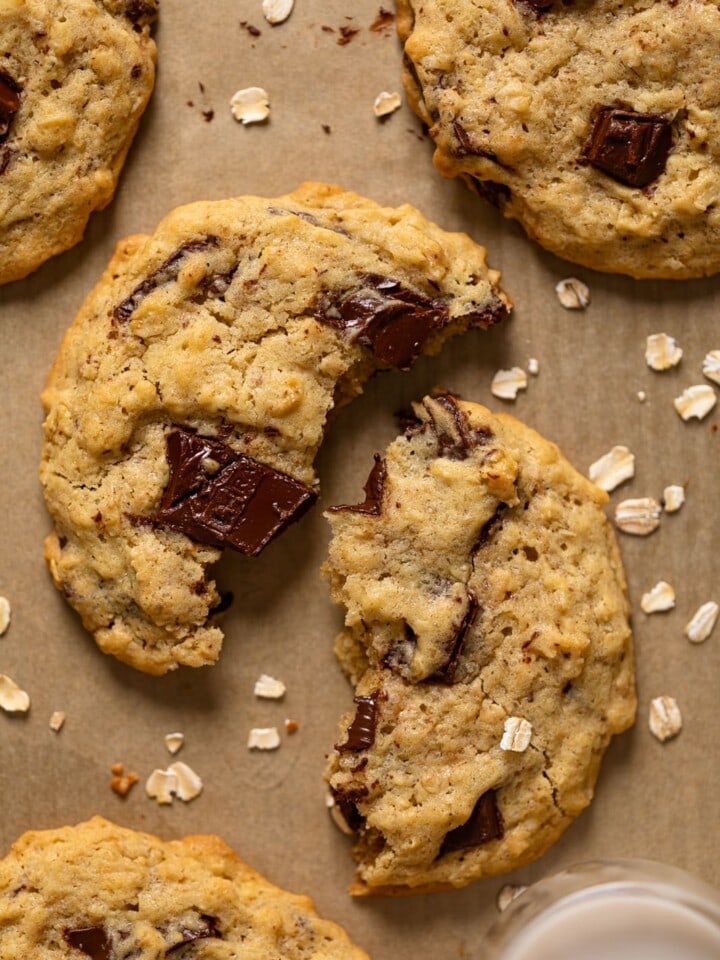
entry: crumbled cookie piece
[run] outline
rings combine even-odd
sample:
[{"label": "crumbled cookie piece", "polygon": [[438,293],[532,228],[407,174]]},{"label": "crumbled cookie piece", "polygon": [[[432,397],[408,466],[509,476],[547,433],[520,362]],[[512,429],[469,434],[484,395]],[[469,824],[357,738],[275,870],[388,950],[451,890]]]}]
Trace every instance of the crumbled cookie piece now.
[{"label": "crumbled cookie piece", "polygon": [[532,724],[524,718],[512,716],[505,720],[503,734],[500,742],[500,746],[502,750],[514,752],[524,752],[530,744],[533,730]]},{"label": "crumbled cookie piece", "polygon": [[294,4],[294,0],[262,0],[262,6],[263,14],[268,23],[272,25],[278,25],[288,19],[293,10]]},{"label": "crumbled cookie piece", "polygon": [[649,712],[649,727],[652,734],[659,740],[663,742],[673,738],[679,734],[682,728],[682,716],[677,702],[674,698],[667,696],[655,697],[651,702]]},{"label": "crumbled cookie piece", "polygon": [[177,754],[182,747],[185,739],[183,732],[173,732],[164,736],[164,741],[166,748],[171,755]]},{"label": "crumbled cookie piece", "polygon": [[265,674],[261,674],[254,686],[254,693],[256,697],[266,699],[280,699],[286,694],[286,686],[282,681]]},{"label": "crumbled cookie piece", "polygon": [[707,353],[704,359],[703,364],[702,371],[705,376],[720,386],[720,350],[714,350]]},{"label": "crumbled cookie piece", "polygon": [[9,601],[4,596],[0,596],[0,636],[3,636],[7,631],[11,621],[11,609]]},{"label": "crumbled cookie piece", "polygon": [[110,783],[110,788],[119,796],[126,797],[134,785],[139,781],[139,777],[137,773],[133,771],[125,773],[123,764],[114,764],[111,769],[112,777]]},{"label": "crumbled cookie piece", "polygon": [[0,674],[0,708],[8,712],[26,712],[30,706],[30,699],[28,694],[23,690],[7,675]]},{"label": "crumbled cookie piece", "polygon": [[642,595],[640,605],[642,610],[647,614],[667,611],[675,607],[675,592],[673,587],[667,581],[660,581],[647,592]]},{"label": "crumbled cookie piece", "polygon": [[50,729],[58,733],[64,725],[66,718],[66,714],[61,711],[56,711],[51,714],[49,722]]},{"label": "crumbled cookie piece", "polygon": [[499,912],[504,912],[513,900],[519,896],[527,889],[527,885],[514,885],[506,884],[498,892],[496,900],[497,908]]},{"label": "crumbled cookie piece", "polygon": [[280,745],[280,737],[276,727],[270,727],[268,728],[252,728],[249,733],[248,738],[247,745],[249,749],[266,750],[276,750]]},{"label": "crumbled cookie piece", "polygon": [[519,391],[527,389],[527,376],[522,368],[514,367],[508,370],[502,370],[497,371],[493,378],[490,389],[492,394],[498,398],[506,400],[516,400]]},{"label": "crumbled cookie piece", "polygon": [[618,503],[615,509],[615,522],[619,529],[626,533],[641,536],[649,535],[656,530],[660,523],[661,509],[660,505],[652,496],[642,498],[631,498]]},{"label": "crumbled cookie piece", "polygon": [[286,734],[291,735],[295,734],[299,729],[299,723],[294,719],[290,718],[286,718],[284,723]]},{"label": "crumbled cookie piece", "polygon": [[684,633],[688,640],[693,643],[701,643],[708,639],[714,629],[720,610],[719,604],[713,601],[709,601],[701,606],[695,613],[684,629]]},{"label": "crumbled cookie piece", "polygon": [[684,486],[678,485],[670,485],[664,488],[662,499],[662,504],[663,508],[666,513],[673,513],[679,511],[685,502],[685,490]]},{"label": "crumbled cookie piece", "polygon": [[590,465],[588,476],[595,484],[608,493],[625,481],[632,478],[635,473],[635,457],[626,446],[619,445],[613,447],[609,452]]},{"label": "crumbled cookie piece", "polygon": [[399,93],[383,91],[374,100],[373,108],[375,116],[380,119],[387,117],[399,109],[403,103]]},{"label": "crumbled cookie piece", "polygon": [[702,419],[715,407],[717,400],[716,394],[712,387],[703,384],[687,387],[681,395],[674,400],[674,406],[681,418],[686,421],[692,418]]},{"label": "crumbled cookie piece", "polygon": [[648,336],[646,342],[645,359],[648,366],[655,371],[663,371],[678,365],[684,353],[673,337],[663,333]]},{"label": "crumbled cookie piece", "polygon": [[555,291],[560,304],[566,309],[571,310],[579,310],[584,309],[590,304],[590,291],[588,286],[582,281],[574,277],[561,280],[556,284]]},{"label": "crumbled cookie piece", "polygon": [[231,112],[234,118],[244,125],[263,122],[268,119],[270,112],[269,94],[261,87],[250,87],[236,91],[230,101]]}]

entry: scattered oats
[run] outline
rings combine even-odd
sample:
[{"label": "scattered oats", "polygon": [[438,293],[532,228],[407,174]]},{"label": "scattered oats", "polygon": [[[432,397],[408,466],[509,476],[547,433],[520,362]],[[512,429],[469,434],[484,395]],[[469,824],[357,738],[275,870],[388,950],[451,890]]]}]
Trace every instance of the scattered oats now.
[{"label": "scattered oats", "polygon": [[249,733],[247,744],[249,749],[268,750],[272,750],[277,749],[280,745],[280,737],[276,727],[270,727],[268,728],[252,728]]},{"label": "scattered oats", "polygon": [[373,106],[374,113],[377,118],[382,118],[388,116],[400,108],[402,103],[400,94],[396,92],[391,93],[383,90],[375,99]]},{"label": "scattered oats", "polygon": [[295,733],[299,730],[299,723],[295,720],[290,718],[286,718],[284,722],[286,732],[289,736]]},{"label": "scattered oats", "polygon": [[286,694],[286,687],[283,682],[270,676],[265,674],[261,674],[254,687],[254,693],[256,697],[267,699],[280,699]]},{"label": "scattered oats", "polygon": [[272,25],[276,25],[285,21],[290,15],[294,6],[294,0],[262,0],[262,8],[265,19]]},{"label": "scattered oats", "polygon": [[720,608],[717,603],[713,601],[709,601],[701,606],[695,613],[686,626],[684,632],[688,640],[693,643],[700,643],[706,640],[711,634],[713,630],[719,614]]},{"label": "scattered oats", "polygon": [[111,789],[118,795],[122,797],[126,797],[134,785],[139,781],[139,777],[137,773],[132,771],[125,774],[124,769],[122,764],[115,764],[111,770],[114,774],[110,782]]},{"label": "scattered oats", "polygon": [[59,711],[52,712],[49,722],[50,728],[55,732],[59,732],[62,728],[66,719],[66,713]]},{"label": "scattered oats", "polygon": [[511,902],[527,889],[527,885],[513,885],[507,884],[500,889],[497,895],[496,902],[498,911],[502,912],[507,909]]},{"label": "scattered oats", "polygon": [[188,802],[194,799],[202,792],[203,786],[203,782],[197,773],[185,763],[179,761],[172,764],[168,767],[167,772],[175,777],[176,783],[173,791],[181,801]]},{"label": "scattered oats", "polygon": [[177,790],[177,779],[174,773],[169,770],[155,769],[148,778],[145,785],[146,794],[152,799],[156,800],[159,805],[167,805],[172,803],[173,796]]},{"label": "scattered oats", "polygon": [[527,388],[527,376],[521,368],[517,367],[507,370],[499,370],[493,378],[490,389],[492,394],[498,398],[508,400],[515,400],[519,391]]},{"label": "scattered oats", "polygon": [[675,366],[680,362],[683,352],[674,338],[664,333],[648,335],[646,342],[645,361],[650,368],[657,371],[663,371]]},{"label": "scattered oats", "polygon": [[2,636],[7,630],[9,626],[11,618],[11,610],[9,602],[4,596],[0,596],[0,636]]},{"label": "scattered oats", "polygon": [[626,480],[632,478],[635,472],[635,457],[626,446],[614,446],[610,451],[592,464],[589,469],[589,477],[597,486],[609,493]]},{"label": "scattered oats", "polygon": [[259,87],[250,87],[236,91],[230,101],[231,111],[235,119],[245,125],[265,121],[268,117],[270,112],[269,97],[266,91]]},{"label": "scattered oats", "polygon": [[350,836],[354,834],[354,832],[348,823],[336,802],[331,791],[329,789],[326,795],[326,805],[333,821],[340,831],[344,834]]},{"label": "scattered oats", "polygon": [[11,678],[4,674],[0,674],[0,708],[8,712],[25,712],[29,709],[30,703],[29,695],[18,686]]},{"label": "scattered oats", "polygon": [[652,734],[659,740],[663,742],[678,735],[682,728],[682,717],[676,699],[666,696],[660,696],[651,701],[649,712],[649,727]]},{"label": "scattered oats", "polygon": [[704,384],[689,386],[681,395],[674,400],[674,407],[685,422],[691,418],[703,419],[713,408],[717,401],[717,397],[712,387]]},{"label": "scattered oats", "polygon": [[528,369],[528,373],[534,376],[539,375],[539,362],[537,358],[533,357],[528,359],[527,365]]},{"label": "scattered oats", "polygon": [[670,513],[676,512],[683,506],[685,499],[685,490],[683,486],[679,485],[671,485],[664,488],[662,500],[665,512]]},{"label": "scattered oats", "polygon": [[648,614],[667,611],[675,607],[675,592],[672,586],[668,583],[664,581],[659,581],[651,590],[642,595],[640,604],[642,611]]},{"label": "scattered oats", "polygon": [[571,310],[578,310],[586,308],[590,302],[590,292],[588,286],[580,280],[573,277],[559,281],[555,286],[555,290],[559,301],[564,308]]},{"label": "scattered oats", "polygon": [[645,391],[641,390],[637,392],[637,398],[639,402],[643,403],[647,400],[647,395]]},{"label": "scattered oats", "polygon": [[615,507],[615,522],[619,529],[627,533],[640,536],[650,535],[660,524],[661,507],[653,497],[640,498],[624,500]]},{"label": "scattered oats", "polygon": [[505,751],[518,752],[523,752],[529,747],[533,729],[531,723],[523,718],[512,716],[505,720],[503,735],[500,744],[501,749]]},{"label": "scattered oats", "polygon": [[184,734],[181,732],[173,732],[164,736],[164,742],[166,747],[170,754],[174,755],[178,753],[184,743]]},{"label": "scattered oats", "polygon": [[720,385],[720,350],[712,350],[704,357],[702,372],[707,378]]}]

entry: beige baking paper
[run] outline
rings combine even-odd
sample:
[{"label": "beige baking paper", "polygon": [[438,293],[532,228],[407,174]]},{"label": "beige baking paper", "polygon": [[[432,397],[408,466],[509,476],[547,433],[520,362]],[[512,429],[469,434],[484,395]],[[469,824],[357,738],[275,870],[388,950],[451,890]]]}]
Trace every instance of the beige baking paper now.
[{"label": "beige baking paper", "polygon": [[[720,599],[717,409],[701,422],[682,422],[671,402],[686,386],[705,381],[700,370],[705,352],[720,348],[720,278],[699,282],[637,282],[573,267],[546,254],[459,183],[444,181],[433,171],[431,146],[406,103],[382,124],[372,113],[377,94],[400,90],[401,51],[392,29],[373,33],[378,3],[298,0],[289,21],[273,28],[263,20],[260,0],[162,0],[158,83],[111,208],[93,217],[84,242],[27,279],[0,289],[0,492],[0,592],[12,602],[12,625],[0,642],[0,668],[29,692],[33,703],[27,716],[0,715],[0,848],[4,851],[23,830],[73,823],[96,813],[170,839],[188,832],[217,832],[257,869],[288,889],[311,893],[322,913],[342,923],[375,959],[416,960],[476,956],[483,933],[496,916],[495,896],[504,879],[487,880],[455,892],[396,899],[354,901],[344,892],[353,872],[348,843],[328,818],[320,772],[352,695],[332,656],[332,642],[341,620],[319,575],[328,537],[322,507],[357,500],[373,459],[396,433],[393,413],[438,384],[518,416],[555,441],[581,471],[616,444],[626,444],[636,455],[636,477],[612,494],[612,503],[633,496],[660,496],[667,484],[687,484],[687,503],[648,539],[620,534],[634,611],[640,707],[637,727],[614,742],[604,762],[594,802],[544,859],[506,879],[524,884],[573,862],[600,857],[647,857],[679,865],[720,886],[720,751],[718,744],[720,625],[705,643],[694,647],[682,636],[685,623],[703,602]],[[188,201],[242,194],[280,195],[306,178],[334,181],[386,204],[412,203],[445,228],[466,231],[485,246],[516,306],[511,320],[488,334],[473,332],[451,343],[438,358],[421,360],[410,374],[390,373],[372,380],[363,396],[338,415],[319,458],[321,505],[256,560],[227,555],[218,569],[219,582],[236,593],[219,664],[154,680],[100,654],[51,583],[42,559],[42,540],[49,526],[37,480],[41,416],[38,394],[61,337],[121,236],[153,229],[165,212]],[[203,777],[204,792],[190,804],[159,807],[143,793],[148,773],[171,762],[162,737],[175,729],[186,734],[181,758]],[[647,731],[648,703],[657,695],[677,697],[685,726],[678,739],[661,745]],[[243,127],[232,118],[228,102],[237,88],[263,86],[269,93],[272,114],[266,125]],[[495,400],[488,389],[496,369],[527,365],[534,356],[540,369],[514,404]],[[685,353],[679,366],[662,374],[649,371],[644,360],[645,337],[659,331],[675,335]],[[274,753],[249,752],[245,744],[251,726],[282,726],[288,716],[300,726]],[[593,300],[585,312],[566,312],[553,291],[558,280],[575,275],[587,281]],[[675,586],[678,606],[671,612],[646,617],[639,609],[640,596],[662,578]],[[109,790],[110,766],[120,761],[142,779],[124,801]],[[262,672],[284,679],[288,691],[282,702],[256,700],[252,686]],[[51,732],[48,718],[59,709],[68,715],[61,733]],[[358,31],[343,46],[340,27]]]}]

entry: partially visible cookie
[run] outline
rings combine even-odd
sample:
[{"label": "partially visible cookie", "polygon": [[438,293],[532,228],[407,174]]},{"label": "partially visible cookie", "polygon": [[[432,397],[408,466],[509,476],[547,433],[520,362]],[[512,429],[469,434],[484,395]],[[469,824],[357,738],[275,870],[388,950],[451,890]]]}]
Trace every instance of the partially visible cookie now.
[{"label": "partially visible cookie", "polygon": [[613,735],[631,726],[635,712],[634,673],[625,579],[615,538],[602,508],[608,496],[576,472],[552,444],[513,418],[442,393],[415,406],[416,419],[374,464],[362,505],[335,507],[328,513],[333,532],[326,569],[334,599],[346,608],[345,627],[335,650],[356,688],[355,711],[343,717],[327,775],[337,812],[356,834],[354,852],[358,865],[354,894],[408,892],[463,886],[475,879],[512,870],[540,856],[590,802],[603,753]]},{"label": "partially visible cookie", "polygon": [[90,214],[111,200],[125,158],[154,85],[156,49],[149,32],[160,0],[22,0],[0,3],[0,284],[22,278],[50,257],[76,244],[82,237]]},{"label": "partially visible cookie", "polygon": [[720,15],[717,5],[706,0],[671,2],[599,0],[425,0],[398,0],[398,29],[405,46],[405,83],[410,101],[429,127],[436,146],[435,165],[444,176],[460,176],[509,216],[520,221],[529,235],[555,254],[595,269],[625,273],[635,277],[686,278],[714,274],[720,268],[720,77],[707,64],[714,63],[720,41]]},{"label": "partially visible cookie", "polygon": [[318,917],[310,898],[290,894],[268,882],[246,864],[217,836],[192,836],[166,843],[153,836],[125,829],[97,817],[76,826],[24,834],[0,863],[0,960],[51,960],[89,957],[93,960],[123,960],[174,957],[256,960],[281,957],[285,960],[368,960],[366,953],[353,945],[341,927]]},{"label": "partially visible cookie", "polygon": [[472,327],[487,327],[506,315],[509,302],[496,285],[498,275],[485,266],[485,251],[464,235],[445,233],[408,206],[389,209],[335,187],[308,183],[292,194],[272,200],[250,197],[189,205],[173,212],[152,236],[125,240],[64,339],[42,398],[47,414],[41,479],[56,531],[46,540],[46,555],[53,578],[103,650],[146,672],[160,674],[179,665],[203,666],[217,659],[223,634],[211,619],[221,600],[206,571],[226,545],[254,557],[317,498],[313,463],[330,410],[359,393],[366,378],[379,369],[407,369],[421,353],[436,353],[448,337]]}]

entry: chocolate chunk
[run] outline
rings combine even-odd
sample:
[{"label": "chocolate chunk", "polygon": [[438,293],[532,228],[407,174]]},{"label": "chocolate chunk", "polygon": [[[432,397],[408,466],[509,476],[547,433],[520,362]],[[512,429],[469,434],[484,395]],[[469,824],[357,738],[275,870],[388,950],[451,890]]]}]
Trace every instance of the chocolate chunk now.
[{"label": "chocolate chunk", "polygon": [[502,816],[497,806],[496,791],[492,788],[482,795],[477,802],[469,818],[465,823],[449,832],[444,838],[440,852],[440,856],[456,851],[476,847],[495,839],[501,839],[504,835],[504,826]]},{"label": "chocolate chunk", "polygon": [[332,795],[336,805],[346,823],[351,830],[356,831],[360,829],[365,822],[365,818],[360,812],[356,804],[357,800],[368,795],[369,791],[367,787],[359,787],[341,790],[331,788]]},{"label": "chocolate chunk", "polygon": [[622,183],[635,187],[645,187],[663,173],[672,144],[671,120],[662,114],[643,114],[627,109],[612,107],[602,107],[596,116],[591,134],[583,149],[581,159]]},{"label": "chocolate chunk", "polygon": [[447,304],[440,300],[434,300],[406,288],[398,281],[379,275],[371,274],[363,276],[365,291],[357,291],[338,298],[324,297],[316,306],[315,316],[318,320],[345,332],[352,341],[357,341],[368,348],[380,362],[402,369],[408,369],[420,354],[431,335],[446,326],[449,320]]},{"label": "chocolate chunk", "polygon": [[328,512],[332,513],[341,512],[349,512],[365,514],[375,516],[380,516],[382,509],[383,491],[386,478],[386,462],[379,454],[375,454],[373,467],[364,486],[365,498],[364,502],[356,505],[339,505],[330,507]]},{"label": "chocolate chunk", "polygon": [[125,15],[133,24],[138,25],[141,23],[150,23],[156,19],[157,15],[157,5],[156,0],[128,0],[125,7]]},{"label": "chocolate chunk", "polygon": [[504,503],[500,503],[493,514],[482,527],[477,540],[473,548],[473,554],[486,545],[496,532],[502,525],[503,519],[503,515],[508,506]]},{"label": "chocolate chunk", "polygon": [[511,200],[512,193],[509,187],[504,184],[490,180],[481,180],[476,177],[469,177],[476,192],[484,199],[498,209],[502,210],[507,203]]},{"label": "chocolate chunk", "polygon": [[494,152],[480,146],[475,140],[471,133],[467,131],[460,121],[456,120],[452,123],[453,131],[457,142],[457,146],[453,148],[452,152],[456,157],[473,156],[485,158],[490,160],[500,166],[504,166],[499,161],[497,156]]},{"label": "chocolate chunk", "polygon": [[337,750],[344,751],[359,751],[369,748],[374,743],[378,716],[377,694],[366,697],[355,697],[354,701],[357,706],[355,716],[347,731],[347,739],[344,743],[335,745]]},{"label": "chocolate chunk", "polygon": [[167,435],[166,455],[170,470],[170,477],[158,510],[150,522],[181,532],[195,541],[217,547],[229,546],[249,556],[257,556],[270,541],[305,513],[316,500],[317,494],[308,486],[256,460],[235,452],[227,444],[178,429]]},{"label": "chocolate chunk", "polygon": [[457,630],[450,655],[446,663],[437,673],[437,678],[443,682],[449,684],[453,682],[458,663],[463,650],[467,634],[475,622],[479,608],[479,603],[474,593],[468,589],[468,608]]},{"label": "chocolate chunk", "polygon": [[218,245],[219,241],[217,237],[210,235],[201,240],[188,243],[182,246],[169,258],[165,261],[148,277],[137,286],[115,309],[113,313],[114,320],[122,322],[127,321],[145,298],[158,287],[167,284],[176,278],[186,257],[190,254],[202,251]]},{"label": "chocolate chunk", "polygon": [[107,933],[103,927],[87,927],[82,928],[66,930],[64,934],[65,939],[70,946],[85,953],[94,960],[111,960],[111,944]]},{"label": "chocolate chunk", "polygon": [[9,165],[13,157],[20,152],[13,144],[5,144],[0,149],[0,175],[3,174]]},{"label": "chocolate chunk", "polygon": [[3,142],[8,136],[12,122],[20,106],[20,95],[21,89],[14,79],[4,72],[0,72],[0,142]]},{"label": "chocolate chunk", "polygon": [[191,928],[182,928],[180,932],[182,940],[167,948],[166,955],[170,954],[183,947],[187,944],[199,940],[213,938],[222,939],[222,934],[219,929],[217,918],[205,914],[201,914],[198,922],[200,926]]}]

